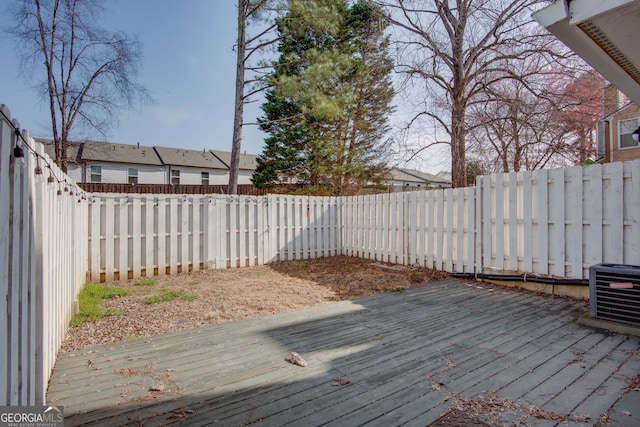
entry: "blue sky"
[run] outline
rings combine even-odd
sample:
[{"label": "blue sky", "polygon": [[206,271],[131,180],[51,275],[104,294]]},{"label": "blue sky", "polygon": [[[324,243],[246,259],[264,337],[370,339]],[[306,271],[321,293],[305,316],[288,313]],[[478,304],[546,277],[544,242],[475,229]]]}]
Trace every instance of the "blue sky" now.
[{"label": "blue sky", "polygon": [[[208,149],[231,151],[235,73],[235,45],[237,15],[236,0],[184,0],[180,1],[134,0],[107,0],[104,27],[111,31],[119,30],[138,37],[143,45],[143,56],[138,81],[150,91],[154,99],[153,104],[122,111],[118,122],[111,126],[106,137],[96,132],[74,137],[75,141],[86,139],[153,146],[179,147],[197,150]],[[12,40],[3,35],[0,38],[0,102],[8,106],[12,114],[32,136],[50,137],[49,113],[46,105],[20,74]],[[448,146],[425,151],[422,156],[403,166],[433,173],[449,169]],[[256,126],[244,126],[243,131],[242,151],[252,154],[261,154],[265,136]],[[262,114],[260,100],[245,106],[245,123],[254,123]],[[11,3],[5,0],[0,6],[0,29],[12,22],[6,9]],[[390,118],[392,124],[399,125],[413,115],[402,112],[402,105],[396,114]],[[419,130],[409,141],[421,139],[424,135]],[[401,160],[402,154],[395,159]]]},{"label": "blue sky", "polygon": [[[120,121],[112,126],[106,138],[98,133],[86,136],[96,139],[132,144],[180,147],[200,150],[204,149],[231,150],[235,70],[235,53],[232,49],[236,39],[236,2],[232,0],[187,0],[179,1],[111,0],[106,2],[109,9],[103,26],[110,30],[121,30],[131,35],[136,35],[143,44],[143,55],[141,71],[138,79],[152,94],[155,103],[130,111],[124,110],[120,115]],[[12,41],[3,36],[0,40],[0,103],[8,105],[14,118],[34,136],[48,137],[50,133],[49,114],[46,105],[20,76]],[[264,135],[256,126],[245,126],[242,150],[248,153],[259,154],[262,150]],[[261,114],[260,101],[245,107],[245,122],[253,122]],[[0,11],[0,27],[11,21],[6,8],[8,2],[3,2]]]}]

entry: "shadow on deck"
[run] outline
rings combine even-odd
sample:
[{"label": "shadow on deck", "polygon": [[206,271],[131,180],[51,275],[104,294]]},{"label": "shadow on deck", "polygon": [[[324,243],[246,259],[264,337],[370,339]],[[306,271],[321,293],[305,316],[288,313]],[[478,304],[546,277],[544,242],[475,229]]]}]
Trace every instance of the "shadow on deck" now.
[{"label": "shadow on deck", "polygon": [[[67,425],[199,425],[217,423],[224,426],[257,425],[412,425],[425,427],[452,407],[489,424],[520,422],[527,425],[584,425],[602,421],[640,371],[640,339],[582,326],[574,321],[587,310],[586,304],[539,296],[483,284],[446,280],[410,290],[319,306],[281,314],[211,326],[63,354],[57,362],[47,396],[47,403],[64,406]],[[293,350],[301,354],[309,364],[303,369],[284,360]]]}]

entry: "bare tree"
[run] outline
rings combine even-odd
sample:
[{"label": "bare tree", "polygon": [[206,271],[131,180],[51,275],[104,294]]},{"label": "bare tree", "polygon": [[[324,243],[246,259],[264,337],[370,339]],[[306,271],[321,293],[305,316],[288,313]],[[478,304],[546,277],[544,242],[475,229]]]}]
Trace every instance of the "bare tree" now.
[{"label": "bare tree", "polygon": [[508,172],[543,168],[552,161],[568,155],[571,147],[560,125],[554,118],[556,114],[554,105],[546,99],[537,97],[528,91],[520,84],[510,82],[502,87],[503,91],[500,97],[495,86],[492,98],[483,103],[476,103],[470,107],[469,122],[475,122],[479,125],[470,128],[468,150],[483,161],[491,172]]},{"label": "bare tree", "polygon": [[[542,0],[434,0],[428,1],[408,0],[374,1],[384,7],[395,27],[395,40],[398,56],[396,70],[404,76],[405,91],[419,97],[414,104],[416,110],[408,126],[412,126],[426,118],[434,124],[436,135],[446,134],[449,140],[452,165],[452,181],[454,188],[466,185],[465,168],[465,153],[469,129],[468,116],[470,106],[490,90],[493,85],[503,80],[514,80],[524,82],[527,90],[536,91],[524,75],[514,75],[507,65],[510,61],[548,54],[551,62],[558,58],[557,52],[549,48],[552,38],[536,30],[536,25],[532,23],[531,14],[536,6],[546,3]],[[534,74],[544,72],[544,68],[529,71]],[[445,138],[435,138],[439,144]]]},{"label": "bare tree", "polygon": [[575,164],[582,164],[588,159],[596,156],[595,137],[596,123],[602,119],[603,109],[603,98],[604,78],[594,70],[589,70],[583,73],[575,75],[569,80],[560,97],[560,103],[555,120],[563,125],[565,132],[573,137],[573,148],[576,155],[573,160]]},{"label": "bare tree", "polygon": [[119,32],[110,32],[100,27],[99,22],[103,9],[99,0],[21,0],[13,10],[16,24],[8,30],[17,42],[17,51],[29,78],[34,76],[49,104],[56,162],[63,170],[67,170],[67,146],[73,128],[80,124],[87,125],[104,134],[109,125],[114,121],[119,108],[133,106],[136,102],[151,100],[147,90],[132,79],[138,74],[138,62],[141,56],[141,44]]},{"label": "bare tree", "polygon": [[[275,20],[256,35],[252,36],[248,33],[247,28],[252,21],[260,23],[261,12],[265,11],[270,3],[269,0],[238,0],[237,30],[238,34],[236,46],[236,70],[233,131],[231,156],[229,170],[228,194],[237,194],[237,189],[244,114],[244,105],[256,91],[248,91],[244,89],[257,80],[246,79],[245,74],[250,67],[248,63],[251,56],[270,45],[276,42],[275,38],[260,40],[266,35],[275,30],[276,26]],[[253,69],[259,72],[259,67]]]},{"label": "bare tree", "polygon": [[[468,149],[493,172],[505,172],[537,169],[552,166],[557,167],[583,163],[594,151],[593,132],[602,110],[602,78],[592,71],[577,76],[559,73],[539,75],[541,88],[535,93],[531,92],[524,82],[516,80],[504,80],[493,85],[482,101],[478,99],[470,105],[468,117],[469,137]],[[519,71],[513,66],[515,76]]]}]

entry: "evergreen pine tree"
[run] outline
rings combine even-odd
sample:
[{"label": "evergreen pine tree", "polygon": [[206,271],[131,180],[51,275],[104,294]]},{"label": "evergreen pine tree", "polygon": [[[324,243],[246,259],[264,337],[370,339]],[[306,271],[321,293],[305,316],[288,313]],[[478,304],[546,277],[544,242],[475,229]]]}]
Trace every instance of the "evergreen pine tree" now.
[{"label": "evergreen pine tree", "polygon": [[[340,14],[340,26],[333,32],[302,28],[298,31],[282,31],[285,35],[279,46],[280,55],[271,78],[272,86],[262,107],[265,115],[261,120],[261,129],[269,134],[252,180],[256,186],[265,187],[289,178],[313,187],[329,187],[334,194],[351,194],[366,183],[378,182],[386,176],[385,151],[385,135],[388,130],[388,115],[394,111],[390,104],[393,94],[390,76],[392,64],[388,54],[388,41],[384,34],[384,26],[368,6],[357,2],[348,9],[343,0],[336,0],[336,13]],[[295,16],[287,15],[281,22],[282,28],[296,28]]]}]

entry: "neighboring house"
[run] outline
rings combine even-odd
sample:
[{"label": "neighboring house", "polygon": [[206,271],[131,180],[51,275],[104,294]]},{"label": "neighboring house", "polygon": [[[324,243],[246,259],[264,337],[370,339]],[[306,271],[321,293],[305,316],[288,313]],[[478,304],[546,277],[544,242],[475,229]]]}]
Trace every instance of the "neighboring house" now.
[{"label": "neighboring house", "polygon": [[85,141],[81,151],[80,160],[84,168],[84,178],[79,182],[104,183],[155,184],[165,184],[166,169],[154,148],[155,147],[122,144],[107,142]]},{"label": "neighboring house", "polygon": [[[257,166],[257,155],[247,154],[240,154],[239,164],[238,179],[238,185],[252,184],[251,177]],[[211,153],[221,161],[228,169],[231,162],[231,153],[225,151],[211,150]],[[228,182],[223,183],[227,184]]]},{"label": "neighboring house", "polygon": [[162,162],[166,167],[166,173],[165,182],[174,185],[227,185],[229,175],[227,166],[210,152],[205,150],[201,151],[180,149],[156,146],[155,149]]},{"label": "neighboring house", "polygon": [[423,188],[427,189],[440,188],[451,188],[451,181],[443,178],[439,176],[412,169],[407,169],[395,167],[391,167],[390,178],[387,183],[390,186],[399,186],[413,188]]},{"label": "neighboring house", "polygon": [[630,101],[611,84],[604,89],[604,117],[603,121],[598,123],[597,128],[597,161],[601,163],[607,163],[615,161],[624,161],[640,159],[640,143],[632,137],[632,133],[640,128],[640,107]]},{"label": "neighboring house", "polygon": [[[88,141],[83,143],[73,142],[69,143],[67,155],[68,163],[68,175],[77,183],[142,184],[203,185],[227,185],[229,177],[230,152],[207,150],[200,151],[166,147],[132,145],[108,142]],[[250,178],[257,164],[257,156],[244,153],[240,155],[238,184],[251,184]],[[35,140],[44,144],[45,151],[51,158],[55,159],[53,140],[37,138]]]}]

